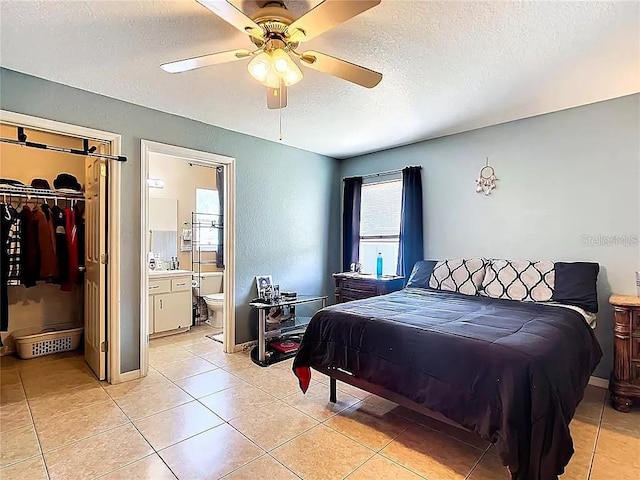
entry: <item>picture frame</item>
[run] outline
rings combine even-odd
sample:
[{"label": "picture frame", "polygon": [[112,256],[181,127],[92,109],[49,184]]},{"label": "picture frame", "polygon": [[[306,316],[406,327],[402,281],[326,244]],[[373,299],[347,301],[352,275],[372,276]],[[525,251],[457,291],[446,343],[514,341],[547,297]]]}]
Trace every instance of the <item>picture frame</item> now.
[{"label": "picture frame", "polygon": [[265,293],[272,290],[273,286],[273,280],[272,275],[257,275],[256,278],[256,287],[259,298],[265,298]]}]

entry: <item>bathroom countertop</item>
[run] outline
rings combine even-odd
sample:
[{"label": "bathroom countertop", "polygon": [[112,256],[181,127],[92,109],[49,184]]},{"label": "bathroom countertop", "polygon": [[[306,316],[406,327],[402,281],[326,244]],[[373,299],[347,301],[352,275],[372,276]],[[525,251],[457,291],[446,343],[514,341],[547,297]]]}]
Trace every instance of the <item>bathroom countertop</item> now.
[{"label": "bathroom countertop", "polygon": [[187,270],[149,270],[149,278],[163,277],[184,276],[191,276],[194,272]]}]

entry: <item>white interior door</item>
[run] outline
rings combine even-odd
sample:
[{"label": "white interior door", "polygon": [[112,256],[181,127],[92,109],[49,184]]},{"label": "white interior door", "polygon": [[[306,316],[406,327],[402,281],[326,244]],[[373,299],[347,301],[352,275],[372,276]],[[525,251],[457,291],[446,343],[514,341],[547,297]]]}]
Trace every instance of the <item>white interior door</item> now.
[{"label": "white interior door", "polygon": [[[106,207],[106,191],[107,169],[106,160],[88,157],[86,161],[85,189],[86,197],[85,220],[86,230],[85,238],[86,254],[85,309],[85,359],[97,377],[101,380],[106,379],[106,264],[107,260],[106,249],[106,220],[107,216]],[[100,148],[99,153],[107,153]]]}]

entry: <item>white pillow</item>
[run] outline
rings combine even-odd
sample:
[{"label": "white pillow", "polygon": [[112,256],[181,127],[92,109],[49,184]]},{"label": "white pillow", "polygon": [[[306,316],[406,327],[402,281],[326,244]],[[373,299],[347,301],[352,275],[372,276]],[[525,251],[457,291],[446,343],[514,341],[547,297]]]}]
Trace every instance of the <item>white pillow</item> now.
[{"label": "white pillow", "polygon": [[487,266],[482,288],[482,294],[492,298],[503,298],[522,301],[544,302],[551,301],[555,282],[555,276],[554,263],[550,261],[514,261],[498,259],[492,259]]},{"label": "white pillow", "polygon": [[471,258],[469,259],[449,259],[437,262],[434,268],[429,281],[429,287],[434,289],[452,291],[468,295],[477,295],[482,284],[485,274],[485,268],[487,261],[482,258]]}]

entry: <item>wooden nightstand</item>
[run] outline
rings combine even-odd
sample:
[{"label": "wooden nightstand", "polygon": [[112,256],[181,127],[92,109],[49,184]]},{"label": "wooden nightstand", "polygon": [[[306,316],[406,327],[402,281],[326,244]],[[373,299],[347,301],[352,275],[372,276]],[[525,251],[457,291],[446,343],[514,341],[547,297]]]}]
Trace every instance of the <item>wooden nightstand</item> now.
[{"label": "wooden nightstand", "polygon": [[632,397],[640,397],[640,297],[619,295],[612,295],[609,302],[614,308],[615,313],[614,328],[614,365],[610,387],[613,407],[622,412],[629,412],[633,401]]},{"label": "wooden nightstand", "polygon": [[340,303],[382,295],[403,289],[404,284],[404,277],[400,276],[388,276],[378,277],[374,275],[368,275],[346,272],[333,274],[336,284],[335,292],[336,296],[336,302]]}]

